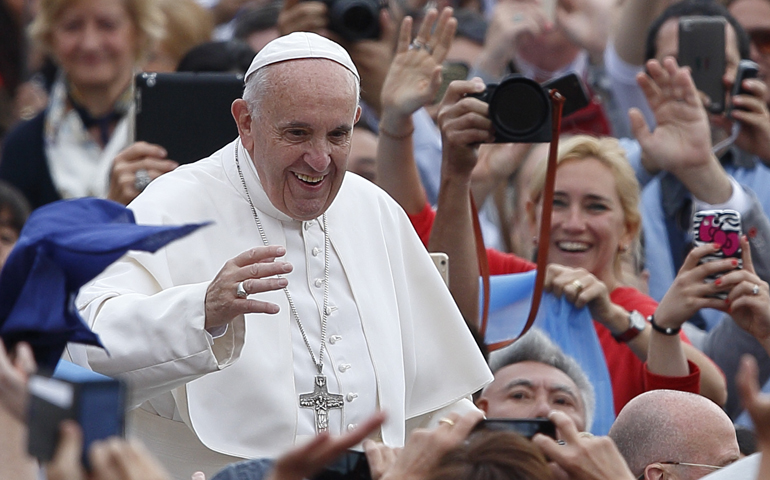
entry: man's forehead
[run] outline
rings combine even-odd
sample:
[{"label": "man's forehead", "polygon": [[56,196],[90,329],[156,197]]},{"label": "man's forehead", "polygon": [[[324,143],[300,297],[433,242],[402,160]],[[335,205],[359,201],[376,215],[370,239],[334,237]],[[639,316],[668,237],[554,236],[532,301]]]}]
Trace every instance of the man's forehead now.
[{"label": "man's forehead", "polygon": [[578,396],[578,387],[570,377],[563,371],[555,367],[540,362],[526,361],[509,365],[498,370],[495,374],[495,379],[493,383],[500,389],[506,389],[515,385],[521,385],[544,386],[548,389],[555,388],[561,390],[567,389]]}]

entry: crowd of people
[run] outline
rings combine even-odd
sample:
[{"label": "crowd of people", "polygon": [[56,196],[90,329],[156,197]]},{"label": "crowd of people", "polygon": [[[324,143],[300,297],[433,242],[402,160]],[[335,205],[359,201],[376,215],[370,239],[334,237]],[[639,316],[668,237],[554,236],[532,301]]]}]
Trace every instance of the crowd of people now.
[{"label": "crowd of people", "polygon": [[[1,0],[0,10],[0,267],[11,254],[28,216],[58,202],[90,196],[127,205],[138,224],[151,225],[211,224],[152,253],[130,251],[83,288],[71,304],[105,348],[69,343],[62,360],[123,380],[128,386],[127,441],[116,437],[91,445],[89,470],[82,466],[83,432],[76,422],[62,422],[54,459],[43,465],[26,455],[28,384],[38,352],[24,342],[0,347],[0,478],[74,480],[78,479],[309,479],[351,448],[365,452],[371,479],[698,479],[759,452],[755,478],[770,478],[770,189],[770,2],[766,0],[597,0],[373,1],[346,17],[344,1],[164,0]],[[242,74],[245,91],[230,107],[238,137],[207,158],[181,166],[159,145],[134,140],[134,76],[139,72],[214,71]],[[487,91],[512,74],[543,82],[577,74],[587,102],[561,119],[554,171],[548,171],[546,143],[501,142]],[[544,291],[585,316],[541,321],[510,345],[491,351],[485,340],[481,275],[516,275],[535,270],[538,251],[544,255]],[[709,98],[693,80],[693,67],[679,64],[681,18],[717,19],[725,37],[703,50],[724,49],[724,99]],[[493,429],[493,419],[539,419],[555,432],[524,435]],[[576,322],[568,327],[590,341],[578,349],[552,327],[557,322]],[[448,254],[446,282],[427,252]],[[746,59],[758,67],[756,78],[735,77]],[[722,215],[741,218],[737,231],[719,229]],[[505,117],[520,118],[522,108],[515,98]]]}]

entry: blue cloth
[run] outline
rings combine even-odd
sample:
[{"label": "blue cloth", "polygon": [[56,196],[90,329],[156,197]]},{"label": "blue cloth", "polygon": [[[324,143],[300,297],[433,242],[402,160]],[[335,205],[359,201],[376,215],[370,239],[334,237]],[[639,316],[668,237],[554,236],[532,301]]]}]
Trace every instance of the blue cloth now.
[{"label": "blue cloth", "polygon": [[[595,418],[591,430],[595,435],[606,435],[615,419],[612,386],[603,351],[594,327],[593,321],[587,308],[578,309],[566,299],[560,299],[546,293],[542,298],[539,310],[534,325],[544,332],[568,355],[574,358],[582,368],[588,377],[595,390],[596,406]],[[518,337],[526,322],[533,292],[536,270],[519,274],[495,275],[490,277],[490,311],[485,338],[486,343],[490,344],[512,339]]]},{"label": "blue cloth", "polygon": [[68,342],[73,342],[101,346],[98,338],[81,319],[74,304],[79,288],[92,279],[130,249],[153,252],[170,242],[194,231],[205,224],[192,224],[181,226],[140,226],[135,224],[133,212],[118,203],[94,198],[83,198],[55,202],[35,210],[26,223],[15,246],[0,274],[0,336],[8,347],[22,340],[31,343],[38,366],[44,370],[53,370]]},{"label": "blue cloth", "polygon": [[252,459],[229,465],[215,475],[211,480],[262,480],[267,477],[274,464],[274,460],[270,459]]}]

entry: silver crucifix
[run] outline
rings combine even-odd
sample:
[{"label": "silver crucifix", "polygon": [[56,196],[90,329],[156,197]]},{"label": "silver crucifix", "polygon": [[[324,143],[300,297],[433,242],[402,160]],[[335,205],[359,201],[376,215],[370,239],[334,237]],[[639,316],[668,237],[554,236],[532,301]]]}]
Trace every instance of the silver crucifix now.
[{"label": "silver crucifix", "polygon": [[320,433],[328,430],[328,413],[329,409],[342,409],[343,405],[343,396],[339,394],[330,394],[327,389],[326,376],[322,375],[316,375],[314,389],[313,393],[307,393],[299,395],[299,406],[305,408],[313,408],[315,413],[316,433]]}]

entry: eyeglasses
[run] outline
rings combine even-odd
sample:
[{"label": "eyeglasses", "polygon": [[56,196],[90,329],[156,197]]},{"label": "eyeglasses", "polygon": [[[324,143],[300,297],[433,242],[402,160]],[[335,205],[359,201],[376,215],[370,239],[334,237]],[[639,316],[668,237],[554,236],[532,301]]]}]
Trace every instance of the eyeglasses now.
[{"label": "eyeglasses", "polygon": [[759,29],[748,32],[751,43],[757,48],[758,52],[762,55],[770,55],[770,29]]},{"label": "eyeglasses", "polygon": [[[665,461],[661,462],[652,462],[654,463],[670,465],[674,465],[687,466],[707,468],[715,471],[724,467],[722,466],[718,466],[702,464],[690,463],[684,462]],[[644,472],[636,478],[638,480],[644,480]]]}]

